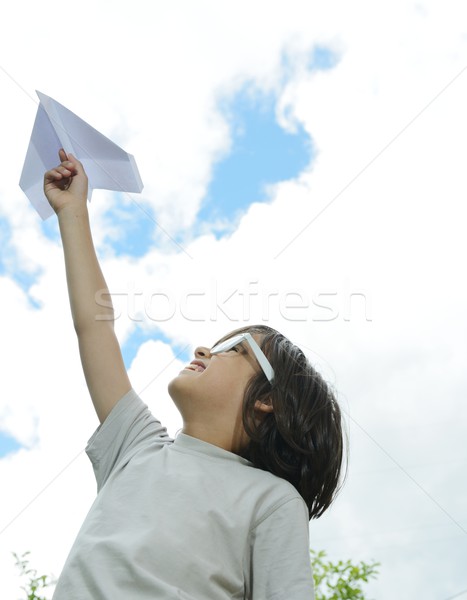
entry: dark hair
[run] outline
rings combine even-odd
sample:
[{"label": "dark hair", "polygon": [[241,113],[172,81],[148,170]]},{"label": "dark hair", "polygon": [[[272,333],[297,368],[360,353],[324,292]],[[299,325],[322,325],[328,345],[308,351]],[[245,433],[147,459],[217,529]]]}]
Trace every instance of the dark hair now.
[{"label": "dark hair", "polygon": [[[304,499],[308,507],[310,519],[320,517],[333,501],[342,484],[340,480],[344,456],[344,436],[341,412],[335,396],[330,387],[310,363],[302,351],[279,332],[267,326],[257,325],[236,330],[228,336],[243,332],[258,333],[262,337],[259,344],[275,371],[274,383],[269,383],[262,370],[250,380],[245,391],[243,406],[243,424],[250,441],[242,455],[257,467],[270,472],[292,483]],[[260,420],[254,407],[257,400],[273,404],[273,412],[265,414]]]}]

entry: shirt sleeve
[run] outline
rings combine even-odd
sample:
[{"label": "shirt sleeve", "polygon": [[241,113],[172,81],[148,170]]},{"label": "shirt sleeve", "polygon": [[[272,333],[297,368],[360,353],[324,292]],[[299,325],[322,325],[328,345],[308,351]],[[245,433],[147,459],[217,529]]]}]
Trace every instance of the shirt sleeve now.
[{"label": "shirt sleeve", "polygon": [[97,429],[89,440],[86,448],[86,452],[92,463],[97,483],[98,493],[116,466],[129,459],[135,452],[153,443],[160,444],[172,443],[173,439],[169,437],[166,429],[153,415],[134,390],[130,391],[118,401],[102,424]]},{"label": "shirt sleeve", "polygon": [[304,501],[300,498],[294,498],[286,501],[271,514],[256,526],[252,533],[251,564],[251,600],[315,600],[309,545],[309,527],[308,512]]}]

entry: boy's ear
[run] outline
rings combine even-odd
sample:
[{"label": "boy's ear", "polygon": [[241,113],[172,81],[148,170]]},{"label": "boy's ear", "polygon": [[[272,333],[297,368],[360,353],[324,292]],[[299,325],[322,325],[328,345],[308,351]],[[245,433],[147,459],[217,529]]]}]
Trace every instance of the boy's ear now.
[{"label": "boy's ear", "polygon": [[255,403],[255,410],[259,411],[263,413],[271,413],[274,411],[271,400],[269,398],[264,401],[257,400]]}]

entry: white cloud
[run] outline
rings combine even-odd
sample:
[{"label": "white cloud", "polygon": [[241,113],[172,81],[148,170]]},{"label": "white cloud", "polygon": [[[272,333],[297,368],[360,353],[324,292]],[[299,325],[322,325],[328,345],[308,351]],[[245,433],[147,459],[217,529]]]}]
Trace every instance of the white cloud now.
[{"label": "white cloud", "polygon": [[[169,290],[176,303],[176,318],[154,324],[180,345],[212,342],[227,330],[240,326],[249,282],[258,281],[256,290],[269,296],[269,322],[303,346],[337,388],[351,422],[351,467],[347,483],[333,510],[311,526],[312,538],[333,557],[381,560],[381,577],[371,586],[373,597],[439,599],[464,589],[465,533],[374,443],[361,427],[465,529],[465,432],[466,286],[463,278],[465,249],[465,106],[467,71],[448,85],[466,64],[465,10],[461,2],[412,4],[401,1],[389,4],[329,2],[324,7],[304,2],[278,3],[179,3],[147,13],[144,3],[84,3],[69,16],[60,4],[31,4],[19,28],[4,18],[0,49],[9,62],[1,65],[20,85],[0,72],[2,98],[0,158],[4,175],[0,182],[0,213],[10,219],[13,241],[22,269],[42,272],[31,293],[43,306],[35,311],[12,280],[0,277],[3,386],[1,409],[9,430],[31,448],[0,461],[0,477],[8,493],[1,496],[1,518],[6,524],[83,449],[96,424],[82,377],[69,312],[60,248],[42,237],[37,218],[16,186],[36,108],[23,90],[40,89],[76,111],[135,155],[146,186],[143,197],[155,208],[157,218],[166,228],[188,228],[184,247],[192,258],[168,244],[137,260],[105,256],[102,264],[112,290],[125,291],[130,283],[143,292],[143,301],[158,289]],[[216,99],[247,82],[280,91],[279,107],[303,123],[318,148],[318,158],[298,180],[276,186],[271,204],[253,205],[230,237],[217,241],[210,235],[191,240],[189,230],[210,177],[214,161],[229,149],[229,131],[216,110]],[[58,573],[95,492],[92,471],[83,453],[0,536],[3,596],[18,594],[8,553],[31,549],[37,569]],[[135,389],[143,390],[166,364],[171,365],[146,388],[142,398],[176,430],[179,425],[166,394],[166,383],[180,366],[167,344],[148,342],[141,347],[130,372]],[[340,59],[334,69],[308,73],[299,63],[315,44],[333,47]],[[102,192],[94,196],[91,208],[97,244],[102,248],[106,231],[103,211],[114,201]],[[342,320],[350,292],[363,291],[371,305],[371,321],[365,320],[355,297],[350,321]],[[294,55],[295,70],[282,90],[281,57],[286,50]],[[288,311],[286,293],[298,292],[309,301],[309,309]],[[251,321],[262,320],[266,306],[253,294],[248,305]],[[321,292],[340,314],[327,322],[318,301]],[[116,324],[123,341],[135,324],[123,314]],[[61,16],[56,35],[51,28],[56,10]],[[186,293],[205,293],[188,301]],[[19,51],[26,46],[36,49],[33,54]],[[315,215],[336,198],[313,223]]]}]

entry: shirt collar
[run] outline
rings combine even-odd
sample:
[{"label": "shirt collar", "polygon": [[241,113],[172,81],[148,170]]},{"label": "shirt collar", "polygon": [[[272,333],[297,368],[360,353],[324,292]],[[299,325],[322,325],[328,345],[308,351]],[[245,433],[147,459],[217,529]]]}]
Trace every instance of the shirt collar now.
[{"label": "shirt collar", "polygon": [[179,433],[174,439],[173,446],[180,451],[196,452],[213,458],[228,460],[249,466],[253,464],[248,460],[234,453],[228,451],[220,447],[183,433]]}]

